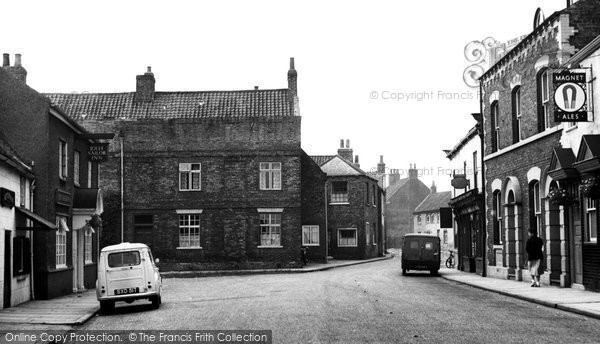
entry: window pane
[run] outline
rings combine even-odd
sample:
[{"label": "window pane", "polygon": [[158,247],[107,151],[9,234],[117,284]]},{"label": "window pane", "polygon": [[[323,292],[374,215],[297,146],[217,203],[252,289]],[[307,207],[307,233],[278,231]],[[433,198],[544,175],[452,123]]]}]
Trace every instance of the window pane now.
[{"label": "window pane", "polygon": [[192,175],[192,189],[195,190],[200,190],[200,173],[191,173]]},{"label": "window pane", "polygon": [[273,182],[272,181],[273,189],[281,189],[281,171],[279,170],[277,170],[272,172]]},{"label": "window pane", "polygon": [[180,175],[180,189],[183,190],[188,190],[189,188],[189,176],[187,172],[181,172]]}]

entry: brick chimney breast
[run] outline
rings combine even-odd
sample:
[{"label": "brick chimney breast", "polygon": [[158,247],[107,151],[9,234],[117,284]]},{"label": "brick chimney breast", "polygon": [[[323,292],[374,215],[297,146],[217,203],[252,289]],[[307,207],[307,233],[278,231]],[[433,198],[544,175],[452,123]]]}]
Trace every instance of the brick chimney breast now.
[{"label": "brick chimney breast", "polygon": [[136,103],[143,102],[151,102],[154,100],[155,90],[155,80],[154,75],[151,71],[151,67],[149,65],[145,74],[136,76],[136,90],[134,100]]},{"label": "brick chimney breast", "polygon": [[350,148],[350,145],[349,140],[346,140],[346,145],[344,148],[344,141],[343,138],[340,142],[341,146],[338,150],[338,155],[345,159],[346,160],[351,163],[353,163],[353,149]]},{"label": "brick chimney breast", "polygon": [[4,53],[3,56],[3,64],[2,68],[9,73],[18,80],[24,83],[26,83],[27,72],[25,68],[21,65],[21,54],[15,54],[15,62],[14,66],[10,66],[10,59],[9,54]]}]

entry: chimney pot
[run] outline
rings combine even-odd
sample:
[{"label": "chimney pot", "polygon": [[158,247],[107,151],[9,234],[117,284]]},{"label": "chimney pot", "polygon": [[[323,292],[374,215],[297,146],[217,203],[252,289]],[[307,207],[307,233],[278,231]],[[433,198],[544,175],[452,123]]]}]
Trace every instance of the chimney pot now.
[{"label": "chimney pot", "polygon": [[342,138],[340,141],[340,148],[344,148],[344,141]]},{"label": "chimney pot", "polygon": [[294,70],[295,68],[294,57],[290,57],[290,70]]},{"label": "chimney pot", "polygon": [[380,163],[383,163],[383,155],[380,155]]},{"label": "chimney pot", "polygon": [[147,72],[145,73],[150,73],[151,74],[152,73],[151,68],[151,66],[147,66]]},{"label": "chimney pot", "polygon": [[3,67],[9,67],[10,65],[10,57],[8,53],[4,53],[3,56]]},{"label": "chimney pot", "polygon": [[259,86],[254,86],[254,90],[258,90],[259,88]]},{"label": "chimney pot", "polygon": [[20,67],[22,66],[21,61],[21,54],[15,54],[15,61],[14,66],[16,67]]},{"label": "chimney pot", "polygon": [[350,148],[350,140],[348,139],[346,139],[346,148]]},{"label": "chimney pot", "polygon": [[355,163],[358,164],[359,162],[359,157],[357,154],[355,157]]}]

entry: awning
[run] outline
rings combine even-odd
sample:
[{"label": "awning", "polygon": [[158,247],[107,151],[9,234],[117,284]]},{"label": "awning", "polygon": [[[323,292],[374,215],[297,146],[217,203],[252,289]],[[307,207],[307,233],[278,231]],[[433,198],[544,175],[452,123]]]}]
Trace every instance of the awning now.
[{"label": "awning", "polygon": [[55,224],[49,221],[29,210],[21,207],[15,207],[16,210],[23,215],[38,225],[33,227],[20,227],[16,229],[23,230],[56,230],[59,228]]},{"label": "awning", "polygon": [[73,207],[75,209],[91,209],[92,213],[101,214],[103,211],[103,199],[101,190],[96,188],[75,188],[74,194]]},{"label": "awning", "polygon": [[577,159],[570,148],[565,148],[557,147],[553,149],[548,174],[555,180],[562,180],[576,178],[579,176],[577,169],[573,167],[573,165]]}]

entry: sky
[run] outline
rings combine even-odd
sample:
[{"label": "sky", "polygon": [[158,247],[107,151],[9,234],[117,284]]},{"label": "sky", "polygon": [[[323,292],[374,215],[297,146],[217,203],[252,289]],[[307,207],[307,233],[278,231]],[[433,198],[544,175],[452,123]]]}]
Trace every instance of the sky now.
[{"label": "sky", "polygon": [[12,65],[15,53],[21,53],[23,65],[28,71],[27,83],[39,92],[135,92],[135,77],[151,65],[158,91],[225,90],[286,88],[290,57],[294,57],[298,78],[298,91],[302,121],[302,147],[310,155],[336,154],[340,139],[348,139],[364,171],[372,170],[382,154],[387,167],[406,171],[410,164],[416,164],[424,184],[435,182],[439,191],[450,190],[449,163],[442,150],[453,148],[475,123],[470,113],[479,112],[478,92],[463,82],[463,72],[470,64],[464,53],[466,44],[490,37],[502,42],[531,32],[536,8],[541,8],[547,17],[566,6],[565,0],[492,1],[488,0],[372,1],[230,1],[136,1],[21,1],[0,0],[3,15],[0,21],[0,53],[10,53]]}]

